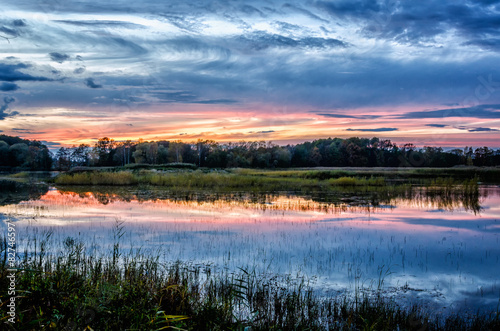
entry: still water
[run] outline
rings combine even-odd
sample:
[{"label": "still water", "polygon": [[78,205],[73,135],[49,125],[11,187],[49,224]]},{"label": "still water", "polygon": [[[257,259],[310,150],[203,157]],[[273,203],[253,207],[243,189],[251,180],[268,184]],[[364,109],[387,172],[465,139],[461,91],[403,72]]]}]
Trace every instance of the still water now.
[{"label": "still water", "polygon": [[[475,201],[459,195],[444,197],[420,190],[379,198],[380,193],[357,196],[353,193],[328,196],[320,192],[314,195],[233,193],[229,194],[175,194],[163,190],[112,189],[65,191],[52,188],[34,199],[0,205],[0,217],[17,221],[18,248],[28,247],[33,238],[52,231],[54,242],[61,242],[68,237],[83,242],[90,252],[111,252],[117,226],[124,228],[120,243],[123,252],[139,249],[147,254],[159,255],[165,262],[178,260],[232,270],[243,268],[261,273],[302,277],[313,287],[329,295],[353,293],[357,289],[373,290],[382,285],[384,294],[396,298],[403,304],[420,303],[442,312],[466,309],[496,311],[500,296],[500,188],[496,186],[481,186]],[[63,245],[51,247],[54,254],[64,254]]]}]

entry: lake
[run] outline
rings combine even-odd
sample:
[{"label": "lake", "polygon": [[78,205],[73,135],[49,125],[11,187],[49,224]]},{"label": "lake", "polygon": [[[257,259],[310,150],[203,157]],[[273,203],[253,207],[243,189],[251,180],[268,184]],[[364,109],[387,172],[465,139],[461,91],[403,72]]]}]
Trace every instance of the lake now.
[{"label": "lake", "polygon": [[53,254],[65,254],[62,243],[68,237],[84,243],[90,254],[105,254],[112,251],[113,244],[119,236],[121,252],[137,251],[157,255],[165,262],[180,260],[194,264],[209,265],[216,269],[236,270],[241,268],[263,274],[302,279],[325,295],[352,294],[358,291],[369,293],[381,288],[385,296],[396,298],[402,304],[420,303],[442,313],[466,309],[488,311],[496,310],[500,296],[500,187],[482,185],[474,198],[458,194],[432,192],[430,188],[414,187],[394,195],[379,191],[296,194],[286,192],[267,194],[240,192],[224,193],[202,192],[194,193],[148,188],[73,187],[65,190],[52,187],[30,198],[6,200],[0,208],[0,217],[9,218],[16,222],[19,252],[33,249],[33,240],[51,232],[54,244],[47,249]]}]

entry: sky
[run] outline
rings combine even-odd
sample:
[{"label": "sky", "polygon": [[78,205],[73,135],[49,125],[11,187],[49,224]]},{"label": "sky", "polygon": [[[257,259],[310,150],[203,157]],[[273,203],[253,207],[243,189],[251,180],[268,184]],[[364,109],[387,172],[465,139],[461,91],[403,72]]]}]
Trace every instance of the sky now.
[{"label": "sky", "polygon": [[330,137],[379,137],[401,143],[411,142],[418,146],[464,147],[468,146],[500,148],[500,0],[462,0],[385,1],[363,0],[315,1],[212,1],[46,0],[39,1],[3,0],[0,15],[0,133],[44,141],[53,147],[95,142],[98,138],[194,141],[201,138],[219,141],[263,140],[281,144],[295,143]]}]

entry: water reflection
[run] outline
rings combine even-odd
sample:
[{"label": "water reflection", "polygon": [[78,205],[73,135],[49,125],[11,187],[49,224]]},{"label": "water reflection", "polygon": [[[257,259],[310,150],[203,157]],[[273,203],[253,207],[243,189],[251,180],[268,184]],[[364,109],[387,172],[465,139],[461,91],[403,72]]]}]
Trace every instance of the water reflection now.
[{"label": "water reflection", "polygon": [[14,181],[8,181],[0,179],[0,206],[19,203],[23,201],[40,199],[44,195],[48,192],[49,188],[48,185],[39,183],[35,184],[18,182]]},{"label": "water reflection", "polygon": [[[470,193],[453,190],[440,192],[439,188],[407,187],[390,191],[315,193],[299,196],[283,192],[278,194],[185,192],[131,188],[101,188],[93,191],[52,189],[37,199],[0,207],[0,213],[17,219],[19,244],[28,247],[30,238],[44,230],[53,230],[56,243],[68,237],[81,241],[93,252],[109,252],[112,244],[112,230],[117,220],[124,222],[126,233],[122,240],[122,250],[137,249],[154,253],[159,252],[164,260],[180,260],[211,264],[223,268],[249,267],[262,271],[284,274],[301,274],[313,279],[319,289],[327,291],[351,291],[357,286],[369,286],[377,283],[382,267],[392,272],[385,280],[387,295],[397,294],[399,300],[424,300],[438,308],[468,306],[495,309],[499,299],[498,272],[500,265],[500,188],[483,186]],[[62,247],[53,247],[54,251],[65,252]]]},{"label": "water reflection", "polygon": [[350,209],[358,209],[368,211],[393,205],[401,205],[412,203],[417,207],[424,208],[436,208],[451,211],[458,209],[462,209],[476,213],[481,212],[481,200],[487,197],[490,191],[485,187],[480,189],[476,186],[472,188],[460,186],[452,187],[414,187],[408,185],[364,189],[345,189],[337,191],[320,192],[316,191],[305,194],[301,194],[286,192],[258,193],[252,192],[236,192],[172,191],[150,187],[139,189],[135,188],[105,187],[94,188],[90,191],[87,187],[73,187],[69,189],[59,189],[60,193],[72,195],[76,194],[82,198],[93,197],[103,205],[117,201],[135,201],[142,202],[166,200],[205,203],[221,203],[225,202],[260,209],[299,210],[318,210],[327,212]]}]

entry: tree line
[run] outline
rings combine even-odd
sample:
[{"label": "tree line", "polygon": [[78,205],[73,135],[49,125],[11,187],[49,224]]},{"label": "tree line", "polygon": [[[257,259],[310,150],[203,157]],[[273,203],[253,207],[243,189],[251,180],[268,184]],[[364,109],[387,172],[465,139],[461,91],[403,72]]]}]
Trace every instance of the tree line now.
[{"label": "tree line", "polygon": [[270,142],[261,141],[228,143],[219,143],[212,140],[199,140],[193,143],[178,141],[118,141],[105,137],[99,139],[94,146],[84,145],[59,149],[55,156],[56,167],[63,170],[76,166],[121,166],[133,163],[140,164],[190,163],[201,167],[222,168],[236,167],[251,168],[269,168],[314,167],[320,166],[329,167],[398,167],[402,166],[423,167],[448,167],[460,165],[491,166],[500,165],[500,149],[494,150],[487,147],[456,149],[446,151],[439,147],[428,147],[418,148],[412,144],[397,145],[389,140],[382,140],[378,138],[359,138],[355,137],[346,139],[336,138],[321,139],[294,145],[279,146]]},{"label": "tree line", "polygon": [[456,149],[446,151],[439,147],[427,147],[419,148],[410,143],[399,145],[387,140],[351,137],[347,139],[337,138],[320,139],[293,145],[280,146],[269,142],[262,141],[227,143],[222,143],[211,140],[200,140],[190,143],[179,141],[130,141],[116,141],[107,137],[100,138],[93,146],[83,144],[69,148],[61,147],[53,154],[41,142],[0,135],[0,167],[20,168],[34,170],[67,170],[76,166],[122,166],[130,164],[155,164],[188,163],[201,167],[222,168],[234,167],[259,168],[321,167],[450,167],[459,165],[492,166],[500,165],[500,149],[495,150],[487,147]]}]

